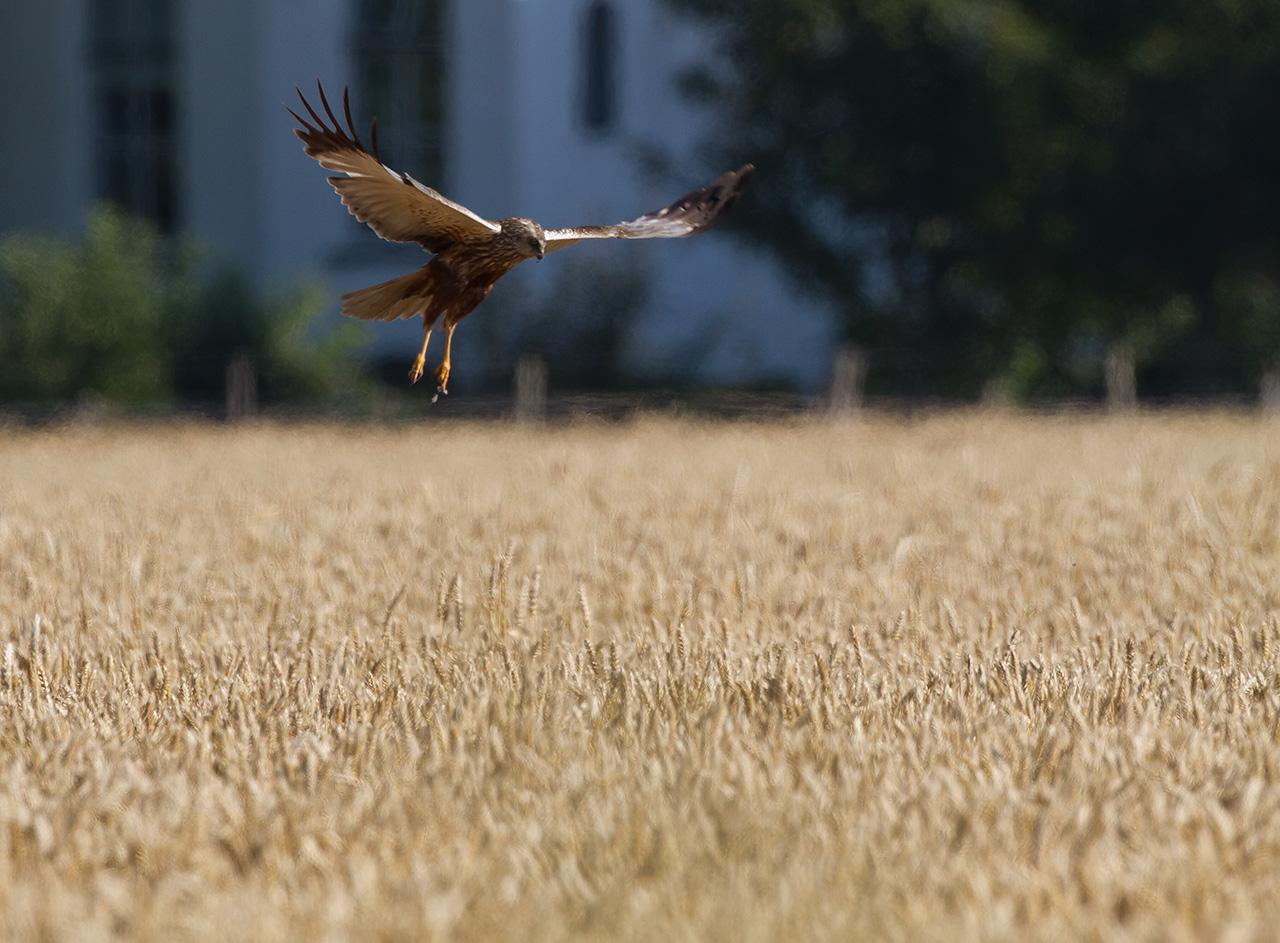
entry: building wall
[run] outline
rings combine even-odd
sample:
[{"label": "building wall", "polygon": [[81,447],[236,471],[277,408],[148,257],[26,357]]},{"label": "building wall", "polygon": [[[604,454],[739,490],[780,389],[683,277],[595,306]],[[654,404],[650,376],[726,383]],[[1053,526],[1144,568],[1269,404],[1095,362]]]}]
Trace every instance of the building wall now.
[{"label": "building wall", "polygon": [[[615,0],[619,43],[617,124],[605,135],[585,130],[582,113],[582,45],[588,0],[454,0],[449,17],[449,99],[445,180],[428,182],[487,216],[530,215],[550,226],[613,222],[662,206],[725,168],[707,166],[694,151],[710,125],[679,94],[674,81],[684,66],[706,52],[706,40],[654,0]],[[423,263],[419,249],[382,243],[354,222],[323,182],[326,174],[302,153],[283,105],[293,103],[295,84],[309,91],[318,77],[336,95],[353,77],[353,0],[179,0],[178,74],[181,218],[184,229],[205,245],[212,263],[238,266],[271,291],[308,279],[323,279],[332,292],[335,322],[338,294],[400,274]],[[793,297],[785,279],[769,259],[721,232],[691,240],[592,244],[520,269],[499,285],[486,309],[458,333],[458,356],[482,359],[533,310],[554,307],[569,265],[580,279],[602,272],[638,270],[648,276],[647,302],[634,327],[627,361],[640,374],[665,375],[694,362],[698,379],[721,382],[781,379],[810,388],[824,381],[834,320],[825,308]],[[4,126],[8,161],[6,180],[0,182],[0,230],[26,228],[71,234],[79,231],[95,192],[90,79],[85,28],[87,0],[0,4],[0,78],[6,91]],[[421,332],[417,321],[374,328],[371,335],[376,353],[408,357]],[[664,154],[670,172],[644,173],[636,157],[646,151]],[[479,374],[462,368],[459,383]]]},{"label": "building wall", "polygon": [[[517,65],[512,51],[518,44],[514,0],[467,0],[451,4],[447,23],[449,76],[444,180],[423,180],[486,217],[497,218],[513,214],[520,180],[516,118],[519,105]],[[291,149],[279,164],[305,194],[296,196],[315,214],[308,224],[319,245],[311,253],[332,289],[334,300],[342,293],[398,276],[425,263],[420,248],[383,242],[353,220],[323,183],[325,175],[307,158],[289,134]],[[420,320],[380,324],[371,329],[372,353],[379,357],[406,357],[406,366],[422,336]],[[457,379],[462,386],[486,376],[480,369],[493,346],[483,322],[476,320],[458,334],[458,361],[471,364]],[[342,29],[341,41],[326,61],[339,62],[349,74],[353,64],[349,21]],[[485,307],[492,317],[502,305],[491,303]],[[420,176],[416,167],[400,168]]]},{"label": "building wall", "polygon": [[[517,211],[554,225],[615,222],[663,206],[730,167],[710,167],[697,154],[713,119],[689,103],[678,91],[678,76],[714,46],[706,35],[655,0],[618,0],[613,5],[620,24],[619,106],[617,127],[603,137],[584,132],[581,119],[580,46],[588,0],[515,0],[521,70],[519,122]],[[589,254],[600,271],[638,265],[648,276],[648,300],[642,317],[636,322],[627,359],[636,373],[670,377],[696,363],[697,378],[711,383],[780,380],[811,389],[825,382],[836,323],[828,307],[800,297],[772,259],[721,231],[690,240],[608,243],[574,247],[573,253]],[[528,293],[542,296],[556,288],[555,267],[521,269]],[[652,151],[665,156],[670,172],[649,176],[638,166],[637,155]]]},{"label": "building wall", "polygon": [[266,171],[261,206],[264,249],[260,281],[276,287],[302,276],[321,275],[330,268],[335,245],[354,224],[325,182],[327,174],[306,157],[292,131],[295,124],[284,108],[286,104],[297,110],[294,87],[312,91],[318,78],[332,94],[341,95],[341,89],[352,80],[349,55],[352,3],[345,0],[256,0],[261,8],[261,35],[266,47],[257,80],[262,107],[257,116],[256,136],[262,143],[262,159]]},{"label": "building wall", "polygon": [[232,265],[258,276],[275,268],[264,228],[262,206],[272,185],[260,130],[268,107],[260,92],[260,74],[265,56],[262,27],[263,9],[255,0],[220,0],[216,3],[185,2],[179,16],[179,78],[180,214],[185,232],[194,234],[215,265]]},{"label": "building wall", "polygon": [[450,196],[491,218],[512,215],[520,197],[518,172],[523,159],[518,136],[520,74],[518,60],[511,51],[518,47],[520,3],[509,0],[455,0],[450,9],[451,50],[447,133],[450,143],[444,180],[440,184]]},{"label": "building wall", "polygon": [[91,152],[92,130],[86,62],[85,10],[82,0],[43,0],[37,3],[0,2],[0,88],[3,92],[0,120],[5,156],[5,175],[0,184],[0,233],[17,228],[73,236],[83,229],[84,209],[92,195],[92,165],[87,156]]}]

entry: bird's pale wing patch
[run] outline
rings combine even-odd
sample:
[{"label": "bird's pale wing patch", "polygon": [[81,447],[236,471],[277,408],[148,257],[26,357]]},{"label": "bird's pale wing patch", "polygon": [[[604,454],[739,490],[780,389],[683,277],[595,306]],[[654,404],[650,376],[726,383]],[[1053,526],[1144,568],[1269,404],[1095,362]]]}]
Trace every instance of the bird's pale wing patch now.
[{"label": "bird's pale wing patch", "polygon": [[372,129],[372,152],[364,147],[352,123],[348,92],[344,91],[343,105],[347,128],[343,129],[328,102],[323,89],[318,85],[320,100],[329,121],[321,117],[299,91],[299,97],[311,120],[289,111],[302,126],[294,132],[304,144],[305,153],[326,168],[346,175],[329,179],[352,215],[370,226],[381,238],[393,241],[419,243],[432,252],[439,252],[456,241],[498,234],[500,227],[415,180],[382,164],[376,153],[376,123]]},{"label": "bird's pale wing patch", "polygon": [[685,195],[668,207],[616,225],[556,229],[546,230],[546,253],[556,252],[585,239],[603,239],[616,238],[629,239],[678,238],[695,234],[714,226],[739,199],[754,168],[751,164],[723,174],[710,184]]}]

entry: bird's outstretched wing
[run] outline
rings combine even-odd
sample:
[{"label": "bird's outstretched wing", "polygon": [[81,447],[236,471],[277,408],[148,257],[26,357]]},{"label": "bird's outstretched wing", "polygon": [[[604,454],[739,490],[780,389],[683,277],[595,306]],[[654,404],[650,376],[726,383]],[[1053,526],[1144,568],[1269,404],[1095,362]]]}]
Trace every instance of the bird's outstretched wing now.
[{"label": "bird's outstretched wing", "polygon": [[348,90],[344,90],[343,103],[347,127],[344,131],[328,102],[323,88],[317,83],[320,100],[329,122],[321,118],[298,89],[298,95],[311,120],[306,120],[291,109],[286,109],[303,126],[294,132],[304,144],[305,153],[326,168],[347,175],[328,179],[352,215],[369,226],[383,239],[400,242],[417,242],[432,252],[439,252],[459,240],[495,235],[501,228],[421,183],[382,164],[377,154],[376,118],[371,128],[372,151],[366,149],[358,137],[352,121]]},{"label": "bird's outstretched wing", "polygon": [[621,238],[626,239],[677,238],[695,234],[714,226],[729,208],[738,201],[754,168],[750,163],[736,170],[726,172],[710,184],[689,193],[667,207],[616,225],[546,230],[546,254],[558,251],[585,239]]}]

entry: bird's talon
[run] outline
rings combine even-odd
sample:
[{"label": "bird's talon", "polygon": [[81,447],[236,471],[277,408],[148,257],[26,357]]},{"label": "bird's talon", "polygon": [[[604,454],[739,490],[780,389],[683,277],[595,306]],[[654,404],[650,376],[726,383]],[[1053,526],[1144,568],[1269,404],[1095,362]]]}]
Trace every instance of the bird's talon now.
[{"label": "bird's talon", "polygon": [[416,384],[422,377],[424,373],[424,365],[422,361],[415,361],[409,372],[409,377],[411,384]]}]

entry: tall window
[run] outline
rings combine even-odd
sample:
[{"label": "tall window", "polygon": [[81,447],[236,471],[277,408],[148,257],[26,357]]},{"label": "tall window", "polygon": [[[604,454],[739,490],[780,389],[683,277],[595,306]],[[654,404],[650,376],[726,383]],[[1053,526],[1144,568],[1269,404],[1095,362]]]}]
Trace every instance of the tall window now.
[{"label": "tall window", "polygon": [[96,124],[96,188],[99,196],[127,212],[154,221],[162,231],[172,232],[178,223],[174,72],[175,34],[174,0],[89,0],[90,60],[93,83],[93,102]]},{"label": "tall window", "polygon": [[379,149],[384,162],[438,189],[443,187],[447,68],[445,58],[446,0],[358,0],[353,44],[358,83],[358,106],[363,116],[362,138],[372,116],[378,119]]},{"label": "tall window", "polygon": [[602,134],[611,129],[616,119],[617,26],[615,13],[611,3],[598,0],[589,4],[586,10],[582,61],[583,105],[583,121],[588,129]]}]

